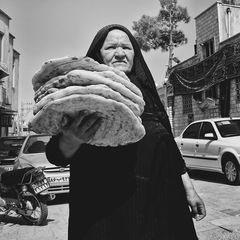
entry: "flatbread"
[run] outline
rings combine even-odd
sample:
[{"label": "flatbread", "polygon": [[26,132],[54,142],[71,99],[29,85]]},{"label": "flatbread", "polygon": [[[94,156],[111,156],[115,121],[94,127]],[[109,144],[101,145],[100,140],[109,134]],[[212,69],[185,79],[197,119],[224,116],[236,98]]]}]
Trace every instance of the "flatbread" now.
[{"label": "flatbread", "polygon": [[98,146],[113,146],[124,145],[139,141],[145,134],[145,130],[142,124],[140,117],[138,117],[124,104],[111,99],[107,99],[101,96],[94,94],[71,94],[71,95],[48,102],[29,122],[29,128],[36,133],[46,133],[51,135],[55,135],[61,132],[61,120],[65,114],[75,118],[79,111],[87,110],[91,113],[95,112],[104,119],[96,134],[89,143],[90,144]]},{"label": "flatbread", "polygon": [[88,57],[65,57],[63,58],[49,60],[43,64],[40,70],[36,72],[32,79],[33,88],[35,92],[34,116],[29,122],[29,129],[37,133],[45,133],[51,135],[56,135],[62,131],[61,124],[62,120],[65,115],[69,115],[71,118],[75,118],[82,110],[98,114],[103,120],[95,135],[89,143],[98,146],[117,146],[139,141],[145,134],[145,130],[142,124],[140,116],[144,110],[145,103],[141,92],[129,79],[123,72],[104,64],[100,64],[94,60]]},{"label": "flatbread", "polygon": [[[73,70],[65,75],[56,77],[52,79],[40,88],[37,92],[35,97],[35,101],[38,102],[42,97],[46,95],[48,90],[52,88],[58,88],[58,89],[67,87],[75,85],[79,86],[83,86],[103,84],[116,91],[126,98],[130,99],[135,104],[139,105],[140,110],[141,114],[143,112],[145,103],[143,99],[141,91],[132,83],[128,82],[129,89],[124,83],[125,79],[120,79],[124,82],[121,83],[116,81],[111,77],[110,79],[110,74],[114,76],[114,72],[113,74],[107,72],[108,78],[102,75],[98,72],[94,72],[83,70]],[[131,90],[136,88],[138,93],[137,94]]]},{"label": "flatbread", "polygon": [[[40,95],[53,86],[62,87],[69,86],[69,84],[73,84],[66,78],[71,78],[69,77],[74,76],[79,75],[79,79],[82,81],[82,80],[87,79],[91,80],[91,84],[95,84],[104,83],[104,78],[108,83],[110,79],[113,82],[119,83],[128,89],[135,94],[140,97],[142,97],[142,94],[138,87],[131,83],[129,79],[127,81],[126,79],[119,76],[113,72],[111,71],[94,72],[85,70],[79,70],[75,71],[73,70],[64,75],[60,75],[53,78],[48,81],[39,88],[35,93],[35,99],[38,99],[39,95]],[[90,84],[89,81],[88,82],[81,83],[81,85],[86,85]],[[78,85],[80,84],[75,84]]]},{"label": "flatbread", "polygon": [[133,112],[137,117],[141,115],[141,111],[138,105],[133,102],[127,98],[121,95],[120,93],[113,90],[107,86],[103,84],[97,84],[99,85],[79,86],[71,86],[61,89],[57,89],[55,90],[51,93],[45,96],[38,102],[34,105],[33,112],[34,115],[50,102],[73,94],[81,94],[85,95],[90,94],[95,94],[99,96],[101,96],[107,99],[111,99],[124,104],[132,110]]},{"label": "flatbread", "polygon": [[93,59],[89,57],[79,57],[73,56],[75,57],[65,57],[61,58],[51,59],[45,62],[44,63],[40,69],[40,70],[35,73],[32,79],[33,90],[35,91],[48,81],[53,78],[60,75],[63,75],[74,69],[81,69],[91,71],[104,71],[108,70],[112,71],[118,75],[123,78],[128,79],[124,72],[118,70],[114,68],[108,66],[104,64],[100,64],[96,61]]}]

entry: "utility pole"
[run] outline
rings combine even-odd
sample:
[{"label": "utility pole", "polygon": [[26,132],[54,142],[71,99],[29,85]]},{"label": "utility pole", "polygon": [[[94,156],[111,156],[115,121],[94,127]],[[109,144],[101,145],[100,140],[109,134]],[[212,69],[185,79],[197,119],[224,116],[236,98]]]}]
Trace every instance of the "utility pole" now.
[{"label": "utility pole", "polygon": [[169,51],[169,55],[168,64],[165,76],[164,90],[165,94],[165,104],[166,110],[169,116],[171,125],[172,127],[172,111],[171,107],[168,106],[168,85],[169,85],[168,81],[170,73],[171,67],[172,69],[173,53],[173,47],[174,49],[173,40],[173,34],[174,24],[173,22],[174,10],[176,7],[176,2],[175,0],[171,0],[171,6],[169,10],[169,45],[168,49]]},{"label": "utility pole", "polygon": [[169,10],[169,49],[168,47],[169,53],[168,65],[167,69],[165,79],[168,80],[170,69],[172,68],[173,54],[173,38],[172,36],[174,27],[173,18],[174,14],[173,12],[176,6],[176,2],[175,0],[171,0],[171,8]]},{"label": "utility pole", "polygon": [[172,34],[173,30],[172,17],[172,9],[170,9],[169,16],[170,14],[169,21],[170,28],[169,35],[169,58],[168,65],[168,69],[171,69],[172,68],[172,64],[173,50],[173,43]]}]

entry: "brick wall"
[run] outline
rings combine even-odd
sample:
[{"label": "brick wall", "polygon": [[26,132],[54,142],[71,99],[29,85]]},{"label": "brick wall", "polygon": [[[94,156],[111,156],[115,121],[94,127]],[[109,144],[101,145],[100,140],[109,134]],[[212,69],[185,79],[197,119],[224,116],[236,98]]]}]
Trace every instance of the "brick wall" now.
[{"label": "brick wall", "polygon": [[230,90],[231,92],[230,97],[231,95],[230,100],[230,116],[235,117],[239,117],[240,115],[240,102],[238,101],[237,100],[236,86],[236,82],[234,78],[231,82],[230,89],[232,90]]},{"label": "brick wall", "polygon": [[197,52],[201,57],[202,50],[200,44],[205,42],[211,39],[212,38],[214,38],[215,51],[219,50],[215,47],[219,45],[219,29],[218,16],[218,12],[217,3],[216,3],[210,7],[203,12],[195,18],[196,31],[197,47]]},{"label": "brick wall", "polygon": [[[183,114],[182,96],[175,96],[173,101],[174,101],[173,129],[174,135],[177,136],[181,133],[184,128],[189,124],[189,114]],[[211,106],[210,108],[203,110],[201,110],[199,106],[200,106],[199,103],[192,98],[193,117],[192,119],[193,121],[198,120],[212,118],[220,117],[220,115],[219,106],[217,102],[216,103],[215,107]],[[236,101],[237,97],[236,96],[236,84],[235,79],[232,79],[230,85],[231,86],[230,91],[230,116],[235,117],[240,117],[240,102]]]},{"label": "brick wall", "polygon": [[[180,64],[175,66],[176,69],[183,68],[196,63],[203,60],[203,46],[200,45],[214,38],[215,53],[217,51],[225,45],[230,43],[239,42],[240,38],[240,31],[239,33],[240,25],[237,23],[240,23],[239,12],[240,14],[240,7],[238,6],[228,5],[224,4],[219,1],[217,1],[204,11],[198,15],[195,19],[196,34],[197,54],[193,58],[185,60],[184,62]],[[191,121],[203,119],[220,117],[220,114],[218,100],[207,108],[201,108],[201,103],[195,101],[192,97],[192,113],[187,114],[183,114],[183,105],[182,96],[174,96],[173,99],[173,109],[172,113],[173,119],[173,132],[175,136],[178,136],[182,131]],[[236,82],[233,78],[230,83],[230,109],[229,114],[233,117],[240,116],[240,100],[237,101],[236,90]],[[226,8],[231,7],[231,21],[235,28],[233,29],[239,29],[230,32],[234,35],[229,38],[222,37],[225,32],[224,27],[226,24]],[[192,62],[193,59],[196,62]]]}]

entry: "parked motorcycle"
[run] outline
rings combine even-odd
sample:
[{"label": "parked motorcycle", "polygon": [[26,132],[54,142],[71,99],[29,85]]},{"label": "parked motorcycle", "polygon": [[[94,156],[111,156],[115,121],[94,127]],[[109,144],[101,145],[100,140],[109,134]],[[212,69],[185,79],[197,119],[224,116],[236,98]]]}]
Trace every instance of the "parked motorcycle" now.
[{"label": "parked motorcycle", "polygon": [[47,202],[49,199],[49,195],[47,194],[47,190],[50,186],[48,181],[45,176],[41,167],[37,168],[30,167],[28,168],[18,169],[10,171],[3,172],[1,175],[0,190],[0,195],[6,202],[5,206],[0,207],[0,211],[2,215],[6,216],[12,211],[22,216],[27,224],[36,225],[43,225],[46,220],[48,215],[48,211]]}]

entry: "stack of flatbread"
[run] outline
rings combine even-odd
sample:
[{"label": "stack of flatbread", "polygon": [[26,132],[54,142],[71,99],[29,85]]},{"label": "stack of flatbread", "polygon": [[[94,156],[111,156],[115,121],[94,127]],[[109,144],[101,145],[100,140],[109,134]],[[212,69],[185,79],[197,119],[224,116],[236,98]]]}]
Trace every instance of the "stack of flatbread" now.
[{"label": "stack of flatbread", "polygon": [[143,112],[145,103],[141,92],[128,78],[124,73],[120,71],[103,64],[100,64],[94,60],[88,57],[66,57],[50,60],[44,63],[40,69],[33,77],[32,82],[35,93],[34,99],[35,103],[33,111],[33,118],[29,121],[29,126],[31,130],[37,133],[46,133],[51,135],[55,135],[61,132],[61,123],[64,116],[68,116],[73,118],[81,111],[87,111],[88,114],[95,113],[99,115],[103,120],[98,130],[89,144],[100,146],[116,146],[136,142],[142,138],[145,134],[145,130],[142,124],[140,116]]}]

